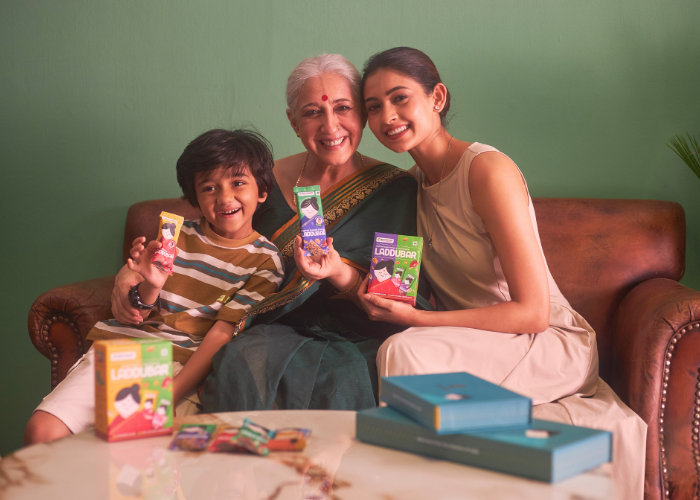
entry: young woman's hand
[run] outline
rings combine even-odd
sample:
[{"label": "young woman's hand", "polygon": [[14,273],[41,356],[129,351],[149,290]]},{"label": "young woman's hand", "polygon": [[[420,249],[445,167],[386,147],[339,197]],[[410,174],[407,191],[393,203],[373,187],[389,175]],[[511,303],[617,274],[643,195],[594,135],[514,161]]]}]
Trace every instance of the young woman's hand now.
[{"label": "young woman's hand", "polygon": [[155,240],[148,243],[148,246],[143,246],[146,240],[145,236],[134,239],[130,252],[131,258],[127,259],[127,267],[132,271],[140,274],[144,279],[147,282],[155,288],[161,289],[167,280],[168,276],[166,272],[161,271],[150,263],[156,251],[162,247],[161,243]]},{"label": "young woman's hand", "polygon": [[311,280],[331,279],[341,274],[345,265],[342,261],[338,253],[333,246],[333,238],[330,237],[326,239],[328,252],[328,255],[310,256],[308,257],[304,256],[304,250],[302,244],[302,237],[298,234],[295,239],[294,248],[294,257],[298,267],[302,275]]},{"label": "young woman's hand", "polygon": [[369,273],[356,291],[360,304],[367,313],[369,318],[374,321],[381,321],[404,326],[415,326],[417,323],[417,317],[421,313],[409,304],[387,299],[367,293]]}]

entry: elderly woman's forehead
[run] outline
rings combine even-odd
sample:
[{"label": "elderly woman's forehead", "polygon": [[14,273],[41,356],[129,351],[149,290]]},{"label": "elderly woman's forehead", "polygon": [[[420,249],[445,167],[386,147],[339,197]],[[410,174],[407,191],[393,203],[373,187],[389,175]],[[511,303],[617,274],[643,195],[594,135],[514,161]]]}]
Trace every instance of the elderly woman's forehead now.
[{"label": "elderly woman's forehead", "polygon": [[351,99],[354,97],[351,87],[345,78],[340,75],[333,73],[327,73],[308,78],[305,82],[301,89],[300,98],[306,98],[321,99],[323,95],[328,95],[328,99],[337,99],[341,97]]}]

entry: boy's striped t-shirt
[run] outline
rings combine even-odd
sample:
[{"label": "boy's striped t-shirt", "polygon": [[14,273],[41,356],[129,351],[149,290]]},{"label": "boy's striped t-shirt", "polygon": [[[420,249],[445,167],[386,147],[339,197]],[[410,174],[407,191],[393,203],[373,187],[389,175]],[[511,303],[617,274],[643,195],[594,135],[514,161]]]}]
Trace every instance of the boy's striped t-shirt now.
[{"label": "boy's striped t-shirt", "polygon": [[173,360],[186,362],[215,322],[221,320],[236,324],[250,308],[272,293],[276,292],[283,279],[284,271],[282,256],[277,247],[257,232],[244,239],[232,240],[221,237],[212,230],[205,218],[194,221],[184,221],[178,242],[179,251],[173,266],[173,275],[168,278],[161,292],[161,312],[154,311],[148,319],[139,325],[126,325],[114,320],[103,321],[96,324],[86,337],[90,340],[130,337],[144,338],[155,337],[171,340],[173,344]]}]

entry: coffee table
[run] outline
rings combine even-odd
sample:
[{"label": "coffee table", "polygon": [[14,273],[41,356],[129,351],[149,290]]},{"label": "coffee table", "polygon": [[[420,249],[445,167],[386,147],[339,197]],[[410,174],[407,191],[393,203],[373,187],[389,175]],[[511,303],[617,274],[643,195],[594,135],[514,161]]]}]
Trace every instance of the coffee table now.
[{"label": "coffee table", "polygon": [[41,499],[143,499],[338,500],[412,500],[499,499],[567,500],[616,499],[615,485],[608,465],[553,485],[365,444],[355,440],[355,412],[281,410],[260,412],[241,412],[200,415],[176,420],[176,425],[186,422],[241,424],[245,416],[267,428],[304,427],[312,430],[312,435],[304,452],[271,453],[268,457],[238,454],[173,452],[166,449],[171,437],[161,437],[116,443],[106,443],[89,431],[47,444],[28,447],[0,460],[0,497],[4,500]]}]

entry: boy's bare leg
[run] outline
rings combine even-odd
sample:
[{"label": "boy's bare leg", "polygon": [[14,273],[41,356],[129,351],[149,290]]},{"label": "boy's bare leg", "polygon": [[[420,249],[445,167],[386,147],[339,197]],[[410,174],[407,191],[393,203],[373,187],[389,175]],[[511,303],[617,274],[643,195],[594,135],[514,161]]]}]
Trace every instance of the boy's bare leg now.
[{"label": "boy's bare leg", "polygon": [[62,420],[52,414],[39,410],[34,412],[26,427],[24,437],[24,446],[52,441],[73,434]]}]

